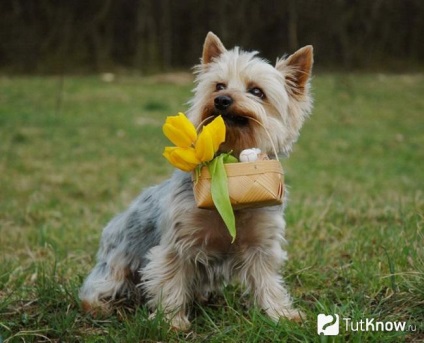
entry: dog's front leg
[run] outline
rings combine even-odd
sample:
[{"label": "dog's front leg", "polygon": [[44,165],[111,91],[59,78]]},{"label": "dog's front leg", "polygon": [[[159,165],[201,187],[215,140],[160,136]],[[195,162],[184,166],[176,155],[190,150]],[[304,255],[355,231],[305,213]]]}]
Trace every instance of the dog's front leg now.
[{"label": "dog's front leg", "polygon": [[264,310],[266,314],[276,321],[283,317],[296,321],[300,321],[304,315],[300,311],[293,308],[291,298],[288,292],[285,288],[282,278],[279,274],[279,268],[281,264],[283,252],[278,243],[275,243],[272,249],[267,250],[252,248],[245,252],[243,267],[241,275],[242,282],[245,284],[254,297],[255,304]]},{"label": "dog's front leg", "polygon": [[189,329],[190,325],[186,312],[188,303],[192,300],[191,290],[192,268],[191,262],[178,254],[175,250],[160,246],[153,247],[148,255],[149,263],[141,270],[142,284],[148,298],[148,304],[153,311],[162,311],[173,328],[184,331]]}]

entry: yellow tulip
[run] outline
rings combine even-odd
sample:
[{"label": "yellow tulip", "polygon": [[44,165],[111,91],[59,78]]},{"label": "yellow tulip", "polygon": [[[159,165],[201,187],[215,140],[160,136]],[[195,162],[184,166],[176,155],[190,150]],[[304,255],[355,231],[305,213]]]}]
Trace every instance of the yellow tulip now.
[{"label": "yellow tulip", "polygon": [[190,147],[191,148],[171,147],[165,147],[165,152],[164,150],[163,156],[175,167],[184,171],[189,172],[195,169],[200,162],[197,158],[195,153],[195,149]]},{"label": "yellow tulip", "polygon": [[202,131],[198,136],[194,126],[183,113],[179,113],[177,116],[167,117],[166,121],[163,127],[163,131],[165,135],[177,147],[166,147],[163,156],[174,166],[185,171],[192,171],[201,163],[211,161],[218,150],[221,143],[225,141],[225,136],[226,132],[225,123],[220,115],[209,124],[203,127]]},{"label": "yellow tulip", "polygon": [[197,134],[196,129],[189,119],[182,113],[180,113],[176,116],[171,116],[167,117],[165,124],[163,126],[163,131],[166,137],[174,144],[179,147],[183,148],[187,148],[193,145],[197,138]]}]

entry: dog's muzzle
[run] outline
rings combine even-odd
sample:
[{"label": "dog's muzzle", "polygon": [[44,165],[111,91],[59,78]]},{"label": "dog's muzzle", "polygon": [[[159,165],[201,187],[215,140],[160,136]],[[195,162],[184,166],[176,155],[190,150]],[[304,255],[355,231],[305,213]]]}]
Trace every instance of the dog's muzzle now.
[{"label": "dog's muzzle", "polygon": [[234,102],[233,98],[227,95],[219,95],[214,100],[214,104],[216,116],[217,115],[221,114],[224,120],[227,125],[236,126],[246,126],[248,123],[248,117],[239,114],[232,111],[232,106],[231,106]]}]

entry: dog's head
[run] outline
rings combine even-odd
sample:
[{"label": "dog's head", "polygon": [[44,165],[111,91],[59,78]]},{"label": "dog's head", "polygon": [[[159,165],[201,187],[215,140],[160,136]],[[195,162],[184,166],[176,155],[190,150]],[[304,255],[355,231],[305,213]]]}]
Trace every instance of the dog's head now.
[{"label": "dog's head", "polygon": [[206,118],[222,115],[227,128],[226,140],[220,147],[221,151],[233,151],[237,154],[242,150],[247,148],[258,147],[263,151],[272,154],[273,150],[271,140],[279,153],[288,154],[299,133],[304,120],[310,112],[312,105],[312,100],[309,90],[309,83],[313,61],[313,51],[312,46],[306,46],[285,59],[278,59],[275,67],[257,56],[257,52],[246,52],[237,47],[228,51],[217,36],[210,32],[207,36],[204,45],[201,64],[195,67],[196,75],[196,81],[195,96],[190,102],[189,116],[195,125],[199,125]]}]

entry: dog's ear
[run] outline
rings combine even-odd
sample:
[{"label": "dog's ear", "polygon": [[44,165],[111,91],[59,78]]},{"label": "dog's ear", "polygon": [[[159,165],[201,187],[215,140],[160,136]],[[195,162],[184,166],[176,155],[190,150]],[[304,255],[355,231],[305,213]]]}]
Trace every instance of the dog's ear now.
[{"label": "dog's ear", "polygon": [[218,37],[214,33],[210,32],[209,32],[206,37],[203,48],[202,60],[202,64],[206,64],[211,63],[213,59],[218,57],[223,53],[227,50],[226,49]]},{"label": "dog's ear", "polygon": [[300,49],[286,59],[281,59],[277,61],[275,68],[281,72],[284,76],[290,93],[295,96],[301,96],[305,95],[305,88],[311,75],[313,62],[313,48],[310,44]]}]

